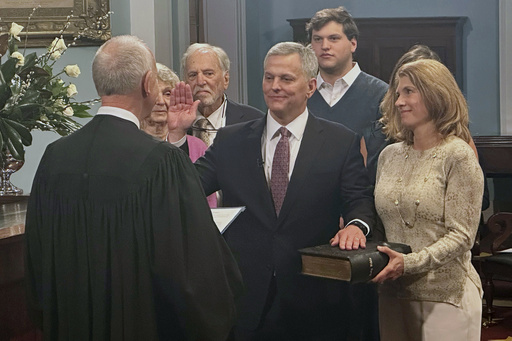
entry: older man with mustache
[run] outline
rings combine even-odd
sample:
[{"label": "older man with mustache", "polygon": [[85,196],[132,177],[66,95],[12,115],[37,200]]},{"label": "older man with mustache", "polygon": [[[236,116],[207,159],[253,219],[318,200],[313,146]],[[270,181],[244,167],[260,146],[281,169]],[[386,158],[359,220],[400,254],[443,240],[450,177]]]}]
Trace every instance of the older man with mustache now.
[{"label": "older man with mustache", "polygon": [[211,145],[219,129],[227,125],[253,120],[264,116],[264,113],[253,107],[237,103],[228,99],[224,92],[229,87],[229,73],[230,61],[225,51],[219,47],[201,43],[195,43],[190,46],[184,54],[181,61],[181,70],[182,78],[191,88],[193,95],[193,100],[200,100],[196,119],[192,126],[192,134],[203,140],[208,146]]}]

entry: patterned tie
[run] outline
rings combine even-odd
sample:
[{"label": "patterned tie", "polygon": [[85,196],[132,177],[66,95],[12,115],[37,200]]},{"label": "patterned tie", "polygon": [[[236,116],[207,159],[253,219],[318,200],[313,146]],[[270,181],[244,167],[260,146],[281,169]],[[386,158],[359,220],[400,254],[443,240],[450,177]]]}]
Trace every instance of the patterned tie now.
[{"label": "patterned tie", "polygon": [[290,155],[289,144],[289,138],[292,134],[285,127],[281,127],[279,130],[281,137],[277,144],[273,159],[271,172],[270,187],[277,216],[279,215],[284,199],[286,193],[289,180],[288,179]]},{"label": "patterned tie", "polygon": [[207,146],[210,146],[210,141],[209,134],[207,130],[208,120],[205,118],[201,118],[195,122],[195,126],[198,128],[198,132],[197,137],[201,139]]}]

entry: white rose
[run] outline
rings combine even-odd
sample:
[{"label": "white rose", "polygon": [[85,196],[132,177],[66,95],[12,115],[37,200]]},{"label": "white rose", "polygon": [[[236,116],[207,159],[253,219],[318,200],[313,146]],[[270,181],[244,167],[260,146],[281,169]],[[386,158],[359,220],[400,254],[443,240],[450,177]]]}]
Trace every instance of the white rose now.
[{"label": "white rose", "polygon": [[61,53],[59,51],[55,51],[50,54],[50,58],[53,60],[56,60],[60,58],[61,57]]},{"label": "white rose", "polygon": [[64,68],[65,73],[70,77],[76,78],[77,77],[80,75],[80,70],[77,64],[74,65],[69,65]]},{"label": "white rose", "polygon": [[63,114],[66,116],[70,117],[74,115],[74,111],[73,111],[72,107],[69,106],[67,107],[63,110]]},{"label": "white rose", "polygon": [[23,66],[24,64],[24,57],[22,53],[15,51],[17,52],[13,52],[10,56],[12,58],[17,58],[18,60],[16,66]]},{"label": "white rose", "polygon": [[59,108],[61,108],[65,106],[66,105],[63,99],[61,98],[59,98],[55,100],[55,106]]},{"label": "white rose", "polygon": [[19,25],[14,22],[12,22],[11,27],[9,31],[9,34],[13,36],[15,39],[20,40],[20,39],[18,36],[22,30],[23,30],[24,26]]},{"label": "white rose", "polygon": [[71,83],[68,87],[67,89],[67,93],[68,97],[72,97],[76,95],[77,93],[77,89],[75,85]]},{"label": "white rose", "polygon": [[51,44],[49,48],[49,51],[52,52],[58,51],[60,53],[64,52],[67,48],[64,39],[59,38],[55,38]]}]

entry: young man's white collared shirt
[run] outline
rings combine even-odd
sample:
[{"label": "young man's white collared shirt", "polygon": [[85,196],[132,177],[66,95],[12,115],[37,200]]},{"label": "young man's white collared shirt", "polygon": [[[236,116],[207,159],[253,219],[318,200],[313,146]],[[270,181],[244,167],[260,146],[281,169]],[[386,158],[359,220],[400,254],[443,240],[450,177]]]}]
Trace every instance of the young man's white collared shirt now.
[{"label": "young man's white collared shirt", "polygon": [[339,101],[354,82],[359,75],[361,71],[358,63],[355,63],[351,70],[344,76],[340,78],[335,81],[334,86],[324,81],[319,72],[317,78],[318,90],[326,102],[331,107],[335,105]]}]

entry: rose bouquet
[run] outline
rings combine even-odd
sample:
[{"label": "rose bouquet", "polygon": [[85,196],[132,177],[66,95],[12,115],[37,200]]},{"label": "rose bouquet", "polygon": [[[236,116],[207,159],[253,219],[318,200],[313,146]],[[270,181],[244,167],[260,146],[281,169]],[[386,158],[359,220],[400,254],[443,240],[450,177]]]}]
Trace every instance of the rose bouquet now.
[{"label": "rose bouquet", "polygon": [[24,160],[24,146],[29,146],[32,142],[31,130],[36,129],[44,131],[53,131],[64,137],[82,126],[72,118],[77,117],[83,118],[92,116],[88,114],[90,102],[78,102],[73,99],[77,92],[76,85],[62,81],[61,75],[66,75],[71,78],[78,77],[80,70],[78,65],[68,65],[62,70],[54,72],[54,64],[62,55],[68,47],[62,38],[56,38],[50,45],[45,53],[39,56],[35,52],[26,55],[18,50],[19,35],[23,27],[13,22],[8,34],[0,35],[0,152],[2,165],[9,153],[16,160]]}]

